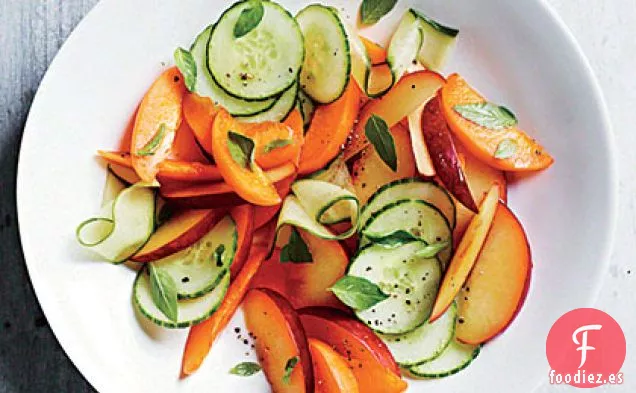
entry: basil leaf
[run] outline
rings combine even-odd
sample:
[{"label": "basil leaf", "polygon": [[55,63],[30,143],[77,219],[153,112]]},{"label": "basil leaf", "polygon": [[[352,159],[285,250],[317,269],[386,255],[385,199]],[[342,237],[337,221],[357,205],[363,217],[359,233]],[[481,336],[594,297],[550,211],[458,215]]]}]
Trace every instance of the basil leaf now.
[{"label": "basil leaf", "polygon": [[260,0],[251,0],[250,4],[247,8],[243,9],[234,27],[233,33],[235,38],[240,38],[247,34],[259,25],[264,15],[264,8]]},{"label": "basil leaf", "polygon": [[224,263],[223,262],[223,255],[225,251],[225,245],[223,244],[219,244],[216,249],[214,253],[216,265],[218,267],[222,267]]},{"label": "basil leaf", "polygon": [[397,2],[397,0],[363,0],[360,8],[361,20],[362,24],[368,25],[377,23],[381,18],[387,14],[393,9]]},{"label": "basil leaf", "polygon": [[233,160],[243,168],[249,168],[251,163],[255,146],[253,140],[241,134],[229,131],[228,136],[228,149]]},{"label": "basil leaf", "polygon": [[498,130],[512,127],[518,124],[517,118],[515,116],[509,109],[503,106],[499,106],[488,102],[478,103],[454,106],[454,110],[466,119],[471,121],[481,126],[491,129]]},{"label": "basil leaf", "polygon": [[345,276],[328,289],[335,294],[344,304],[356,310],[361,311],[365,310],[390,297],[384,293],[377,285],[364,278],[352,276]]},{"label": "basil leaf", "polygon": [[191,53],[180,47],[175,50],[174,54],[174,58],[176,65],[183,76],[185,81],[185,85],[188,90],[192,92],[195,87],[197,76],[197,69],[196,64]]},{"label": "basil leaf", "polygon": [[151,140],[142,148],[136,152],[136,156],[149,156],[154,155],[156,151],[159,147],[164,138],[167,131],[167,127],[165,123],[162,123],[159,128],[159,129],[155,134]]},{"label": "basil leaf", "polygon": [[518,149],[518,145],[515,140],[506,138],[501,141],[498,145],[496,150],[493,156],[498,159],[505,159],[513,157],[516,153]]},{"label": "basil leaf", "polygon": [[313,262],[312,254],[309,250],[307,245],[302,238],[296,229],[292,228],[289,241],[281,250],[280,255],[280,262],[307,263]]},{"label": "basil leaf", "polygon": [[166,272],[156,267],[152,264],[149,264],[149,268],[151,292],[151,296],[154,303],[161,312],[169,319],[174,322],[177,322],[178,318],[177,293],[176,284],[171,276]]},{"label": "basil leaf", "polygon": [[426,245],[424,248],[416,252],[416,256],[423,258],[434,258],[440,252],[445,249],[449,246],[449,241],[444,241],[442,242],[434,243]]},{"label": "basil leaf", "polygon": [[387,248],[395,248],[405,244],[410,243],[416,241],[420,241],[420,239],[408,232],[404,230],[398,230],[387,235],[366,234],[365,237],[372,241],[372,242]]},{"label": "basil leaf", "polygon": [[298,363],[299,362],[299,358],[300,357],[296,356],[289,359],[288,360],[285,367],[285,372],[283,378],[283,382],[287,384],[290,382],[291,375],[294,369]]},{"label": "basil leaf", "polygon": [[367,122],[365,126],[365,133],[367,138],[375,148],[382,160],[395,172],[397,171],[397,156],[394,141],[387,124],[382,118],[376,115],[372,115]]},{"label": "basil leaf", "polygon": [[231,374],[241,376],[250,376],[255,374],[261,371],[261,367],[258,363],[252,362],[242,362],[233,367],[229,372]]},{"label": "basil leaf", "polygon": [[268,153],[277,148],[281,148],[289,145],[293,142],[292,141],[291,139],[277,139],[268,143],[264,148],[264,153]]}]

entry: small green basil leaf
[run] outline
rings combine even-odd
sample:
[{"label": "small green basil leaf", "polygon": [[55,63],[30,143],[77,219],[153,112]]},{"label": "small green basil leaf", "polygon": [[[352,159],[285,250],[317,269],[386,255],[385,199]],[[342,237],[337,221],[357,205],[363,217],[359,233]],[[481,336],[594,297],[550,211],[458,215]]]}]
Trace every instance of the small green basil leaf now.
[{"label": "small green basil leaf", "polygon": [[416,252],[416,256],[423,258],[434,258],[437,254],[445,249],[450,245],[448,241],[443,242],[433,243],[425,246],[420,250]]},{"label": "small green basil leaf", "polygon": [[389,297],[375,284],[364,278],[352,276],[345,276],[333,285],[329,290],[335,294],[344,304],[356,310],[361,311],[365,310],[375,305]]},{"label": "small green basil leaf", "polygon": [[277,148],[281,148],[289,145],[293,142],[292,141],[291,139],[275,139],[267,144],[263,149],[265,153],[268,153]]},{"label": "small green basil leaf", "polygon": [[161,312],[169,319],[174,322],[177,322],[178,318],[178,309],[176,284],[171,275],[150,263],[149,266],[151,292],[151,296],[154,303]]},{"label": "small green basil leaf", "polygon": [[365,133],[367,138],[374,147],[382,160],[395,172],[397,171],[397,157],[395,145],[392,134],[390,132],[387,123],[380,117],[376,115],[372,115],[367,122],[365,126]]},{"label": "small green basil leaf", "polygon": [[252,161],[255,145],[253,140],[241,134],[229,131],[228,136],[228,149],[233,160],[243,168],[249,168]]},{"label": "small green basil leaf", "polygon": [[421,240],[409,232],[402,230],[398,230],[387,235],[365,234],[365,237],[372,241],[372,242],[387,248],[395,248],[405,244]]},{"label": "small green basil leaf", "polygon": [[191,53],[184,49],[179,47],[175,50],[174,55],[175,62],[179,70],[184,77],[185,83],[186,88],[190,91],[194,91],[195,86],[197,77],[197,69],[196,64]]},{"label": "small green basil leaf", "polygon": [[312,254],[309,250],[307,245],[302,238],[296,229],[292,227],[289,242],[281,249],[280,256],[280,262],[307,263],[313,262]]},{"label": "small green basil leaf", "polygon": [[230,374],[240,376],[250,376],[255,374],[261,371],[261,367],[258,363],[252,362],[242,362],[233,367],[229,372]]},{"label": "small green basil leaf", "polygon": [[516,153],[518,149],[518,145],[516,141],[506,138],[501,141],[498,145],[496,150],[493,156],[498,159],[505,159],[513,157]]},{"label": "small green basil leaf", "polygon": [[290,382],[291,375],[294,369],[300,360],[298,356],[296,356],[289,359],[288,360],[285,367],[285,372],[283,378],[283,382],[287,384]]},{"label": "small green basil leaf", "polygon": [[362,24],[369,25],[377,23],[381,18],[387,14],[393,9],[397,2],[397,0],[363,0],[361,5],[360,12],[361,20]]},{"label": "small green basil leaf", "polygon": [[498,130],[512,127],[518,124],[517,118],[515,116],[509,109],[503,106],[499,106],[488,102],[478,103],[459,105],[454,106],[454,110],[466,119],[471,121],[481,126],[491,129]]},{"label": "small green basil leaf", "polygon": [[249,6],[241,11],[241,13],[234,27],[233,33],[235,38],[240,38],[247,34],[259,25],[264,15],[264,8],[260,0],[251,0]]},{"label": "small green basil leaf", "polygon": [[154,155],[156,151],[165,137],[167,131],[167,127],[165,123],[162,123],[157,131],[153,137],[144,147],[137,151],[136,156],[149,156]]}]

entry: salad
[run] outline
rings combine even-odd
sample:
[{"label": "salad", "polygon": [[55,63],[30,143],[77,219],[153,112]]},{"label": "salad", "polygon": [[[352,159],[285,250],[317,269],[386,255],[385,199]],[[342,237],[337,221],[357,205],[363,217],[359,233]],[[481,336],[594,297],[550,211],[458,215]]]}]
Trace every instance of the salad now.
[{"label": "salad", "polygon": [[512,110],[489,101],[458,74],[440,74],[460,32],[435,21],[418,10],[408,9],[385,48],[362,36],[365,26],[377,23],[394,8],[395,0],[363,0],[357,28],[337,9],[325,4],[310,4],[295,15],[271,0],[245,0],[234,4],[195,38],[189,48],[174,51],[175,65],[162,72],[146,92],[117,151],[97,151],[108,167],[100,212],[77,227],[77,242],[113,264],[122,264],[137,276],[132,289],[133,305],[141,316],[167,329],[189,329],[180,372],[184,377],[195,373],[240,308],[259,363],[237,363],[229,372],[246,377],[263,371],[274,392],[383,393],[405,391],[408,378],[442,378],[464,370],[479,354],[480,348],[508,328],[522,306],[530,283],[532,264],[530,248],[524,229],[507,204],[507,172],[540,171],[554,163],[550,154],[520,128]]}]

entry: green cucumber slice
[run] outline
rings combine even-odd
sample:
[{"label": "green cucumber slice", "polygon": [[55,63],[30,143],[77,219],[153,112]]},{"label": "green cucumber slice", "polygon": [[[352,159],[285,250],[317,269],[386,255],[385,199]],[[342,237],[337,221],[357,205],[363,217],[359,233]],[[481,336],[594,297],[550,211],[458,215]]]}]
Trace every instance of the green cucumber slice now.
[{"label": "green cucumber slice", "polygon": [[459,342],[454,338],[442,353],[436,358],[420,365],[410,367],[408,370],[413,376],[425,378],[440,378],[449,376],[455,374],[468,366],[479,354],[480,350],[480,346],[465,344]]},{"label": "green cucumber slice", "polygon": [[[308,176],[308,178],[327,182],[337,185],[354,194],[355,190],[353,186],[352,179],[343,156],[345,155],[341,154],[334,159],[324,168]],[[350,218],[351,207],[347,204],[339,203],[341,204],[334,205],[333,208],[326,212],[323,223],[330,225],[346,221]]]},{"label": "green cucumber slice", "polygon": [[102,195],[102,202],[101,206],[105,206],[116,198],[127,186],[127,185],[112,172],[110,165],[108,165],[107,170],[107,174],[105,183]]},{"label": "green cucumber slice", "polygon": [[279,122],[284,120],[294,108],[297,99],[298,87],[298,83],[295,83],[277,99],[272,107],[256,115],[243,117],[239,120],[243,121],[241,122],[254,123],[269,121]]},{"label": "green cucumber slice", "polygon": [[213,26],[210,26],[197,36],[191,48],[191,53],[195,61],[197,68],[197,78],[194,91],[201,96],[210,98],[214,102],[226,109],[231,115],[239,117],[255,115],[270,109],[275,103],[277,99],[273,98],[261,101],[248,101],[231,96],[222,89],[211,76],[207,67],[207,46]]},{"label": "green cucumber slice", "polygon": [[98,217],[89,219],[80,224],[76,231],[76,236],[79,243],[112,263],[122,263],[137,252],[147,241],[154,229],[155,203],[155,190],[142,184],[137,184],[125,189],[113,200],[105,205]]},{"label": "green cucumber slice", "polygon": [[[337,185],[323,181],[311,179],[304,179],[295,182],[292,186],[293,195],[287,196],[283,203],[277,225],[277,232],[281,231],[284,227],[289,225],[298,227],[308,231],[314,235],[324,239],[339,240],[347,238],[354,234],[357,229],[359,212],[359,203],[355,195],[349,191]],[[346,211],[346,215],[338,217],[350,221],[352,228],[340,234],[336,235],[325,226],[331,223],[333,216],[341,213],[334,213],[336,209]]]},{"label": "green cucumber slice", "polygon": [[423,35],[420,20],[414,10],[410,9],[405,13],[392,37],[387,50],[387,61],[391,70],[393,78],[391,88],[400,79],[417,60],[417,56],[423,41]]},{"label": "green cucumber slice", "polygon": [[299,109],[303,117],[303,122],[306,129],[312,121],[313,115],[315,111],[315,105],[309,96],[301,89],[299,89],[298,96],[298,101]]},{"label": "green cucumber slice", "polygon": [[440,71],[443,67],[457,40],[458,30],[441,24],[421,13],[416,12],[421,26],[423,37],[423,42],[417,56],[418,61],[428,69],[435,71]]},{"label": "green cucumber slice", "polygon": [[344,92],[348,84],[352,67],[349,42],[345,28],[338,14],[333,8],[317,4],[313,4],[300,11],[296,17],[303,35],[305,44],[305,58],[300,77],[301,88],[316,102],[326,104],[337,100]]},{"label": "green cucumber slice", "polygon": [[176,322],[170,320],[157,308],[152,299],[149,276],[145,267],[138,274],[133,286],[133,296],[135,304],[142,315],[157,325],[167,328],[186,328],[199,323],[210,317],[218,308],[224,298],[230,283],[230,275],[226,269],[219,283],[214,290],[196,299],[178,300],[178,318]]},{"label": "green cucumber slice", "polygon": [[[367,238],[381,238],[401,229],[421,239],[428,244],[443,242],[448,242],[450,246],[440,252],[437,256],[441,263],[444,270],[448,265],[452,255],[452,247],[453,233],[447,219],[440,210],[433,205],[423,200],[400,200],[386,206],[371,216],[360,233]],[[362,245],[368,243],[368,239],[363,239]]]},{"label": "green cucumber slice", "polygon": [[454,228],[456,221],[456,207],[453,200],[446,190],[434,182],[430,181],[423,181],[416,178],[407,178],[391,182],[383,186],[374,193],[362,209],[360,217],[361,229],[365,226],[370,217],[385,206],[401,199],[417,199],[426,201],[435,206],[442,212],[447,219],[451,227]]},{"label": "green cucumber slice", "polygon": [[441,317],[432,323],[425,323],[411,332],[400,335],[387,335],[381,334],[377,335],[385,342],[397,362],[401,367],[408,367],[418,365],[434,359],[440,355],[454,338],[457,315],[457,307],[454,302]]},{"label": "green cucumber slice", "polygon": [[264,15],[259,24],[247,34],[239,38],[234,37],[234,27],[239,17],[244,10],[252,6],[252,2],[242,1],[235,4],[225,11],[213,28],[208,42],[207,59],[207,66],[214,80],[230,95],[247,100],[261,100],[277,96],[287,90],[297,80],[304,58],[304,49],[303,36],[295,19],[280,5],[271,1],[263,1]]},{"label": "green cucumber slice", "polygon": [[351,74],[362,90],[366,93],[368,93],[369,87],[369,80],[371,71],[372,63],[365,46],[359,36],[345,20],[340,13],[336,10],[337,13],[345,30],[349,44],[351,60]]},{"label": "green cucumber slice", "polygon": [[[174,254],[159,260],[153,261],[153,265],[169,274],[173,279],[176,285],[178,297],[182,299],[188,299],[200,297],[213,290],[218,284],[233,262],[236,251],[238,237],[236,224],[229,215],[225,217],[198,241],[194,245]],[[220,246],[222,249],[221,258],[217,260],[217,250]]]},{"label": "green cucumber slice", "polygon": [[382,291],[390,297],[367,310],[356,311],[357,317],[375,331],[386,334],[403,334],[413,331],[426,322],[430,316],[442,276],[442,271],[439,261],[434,258],[424,258],[417,256],[417,252],[425,246],[420,242],[411,242],[396,248],[388,249],[376,244],[367,245],[361,249],[349,267],[348,275],[365,278],[379,286]]}]

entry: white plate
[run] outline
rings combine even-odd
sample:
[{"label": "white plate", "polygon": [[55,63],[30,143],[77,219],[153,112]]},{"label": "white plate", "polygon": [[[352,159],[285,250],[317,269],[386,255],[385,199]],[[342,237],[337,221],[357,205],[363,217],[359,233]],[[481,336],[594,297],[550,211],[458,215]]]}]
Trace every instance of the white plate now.
[{"label": "white plate", "polygon": [[[197,374],[184,381],[177,379],[186,331],[162,331],[137,320],[130,300],[134,272],[97,261],[80,249],[73,238],[76,224],[97,211],[105,173],[94,157],[96,149],[116,147],[121,133],[145,90],[164,67],[176,46],[188,46],[197,32],[216,19],[229,2],[205,0],[104,0],[86,17],[56,57],[38,91],[26,126],[20,158],[18,181],[18,206],[21,236],[29,272],[41,305],[58,339],[79,370],[100,392],[269,392],[262,375],[244,379],[228,375],[228,368],[246,358],[244,346],[227,330]],[[546,172],[510,186],[510,204],[524,224],[530,238],[534,259],[533,281],[525,307],[509,331],[485,347],[478,360],[464,372],[438,382],[410,382],[410,392],[478,392],[529,391],[547,377],[548,367],[543,348],[550,325],[565,311],[590,304],[596,294],[607,261],[614,225],[616,198],[616,174],[612,140],[604,105],[590,68],[573,39],[553,12],[542,1],[476,0],[400,1],[399,8],[411,5],[439,20],[461,27],[459,45],[448,70],[458,71],[493,100],[514,108],[524,128],[539,139],[556,158],[556,164]],[[381,41],[389,35],[401,13],[401,8],[367,33]],[[281,2],[294,12],[301,8],[303,2],[288,0]],[[340,0],[353,15],[358,1]]]}]

